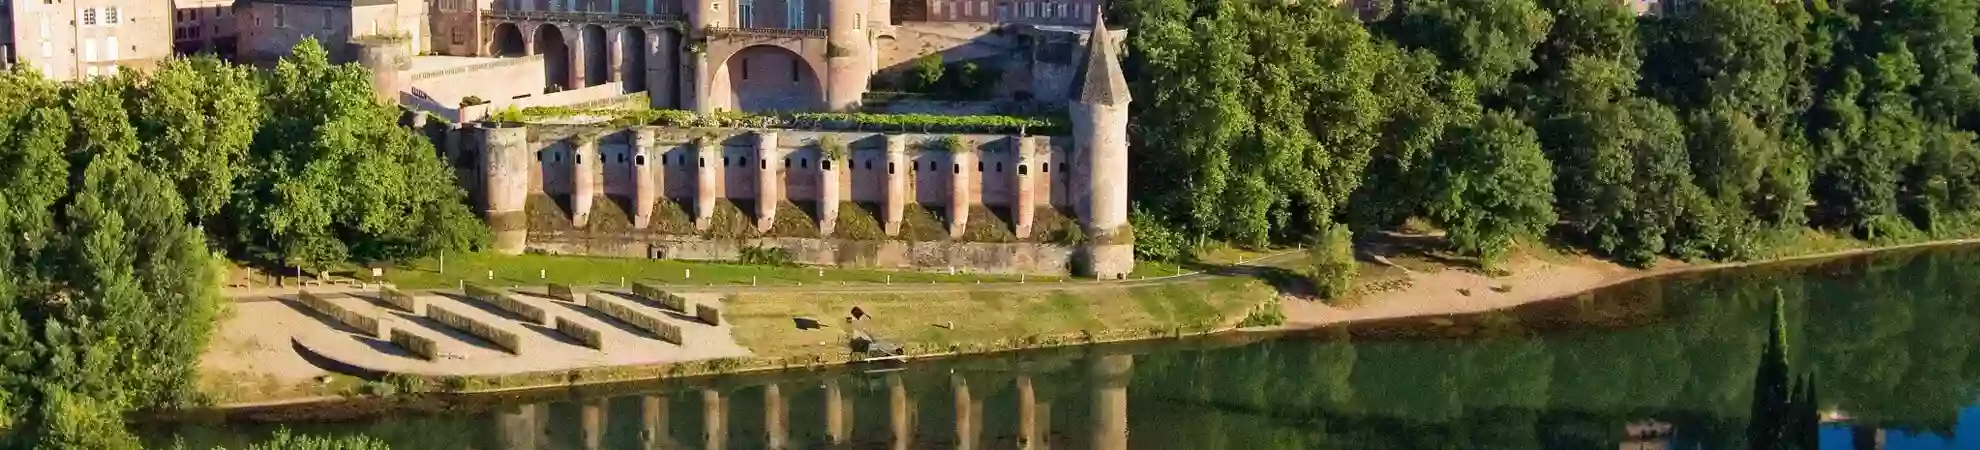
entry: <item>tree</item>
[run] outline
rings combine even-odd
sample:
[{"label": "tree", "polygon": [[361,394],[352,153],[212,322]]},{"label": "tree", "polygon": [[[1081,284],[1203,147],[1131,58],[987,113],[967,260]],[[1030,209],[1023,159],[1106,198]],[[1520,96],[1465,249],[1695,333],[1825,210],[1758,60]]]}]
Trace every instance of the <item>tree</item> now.
[{"label": "tree", "polygon": [[1463,137],[1435,159],[1433,195],[1428,209],[1436,220],[1447,229],[1452,244],[1461,251],[1479,257],[1482,265],[1490,267],[1502,258],[1518,238],[1538,235],[1555,222],[1557,216],[1551,205],[1553,168],[1540,149],[1535,131],[1507,112],[1495,111],[1486,113],[1479,123],[1461,132]]},{"label": "tree", "polygon": [[1326,299],[1343,299],[1350,295],[1359,266],[1355,258],[1351,231],[1345,226],[1331,223],[1311,244],[1309,255],[1313,269],[1307,276],[1314,284],[1320,297]]},{"label": "tree", "polygon": [[1398,20],[1388,22],[1387,34],[1406,46],[1427,49],[1437,54],[1446,66],[1469,75],[1483,94],[1499,94],[1517,73],[1534,69],[1533,51],[1547,36],[1554,19],[1533,0],[1403,0]]},{"label": "tree", "polygon": [[446,249],[469,249],[486,240],[486,230],[463,203],[466,196],[425,138],[397,125],[395,110],[372,100],[367,73],[355,65],[329,65],[325,51],[312,40],[306,40],[276,66],[266,88],[268,110],[275,113],[257,135],[249,153],[253,164],[244,195],[236,196],[232,207],[248,221],[239,226],[239,241],[291,263],[320,269],[354,259],[364,261],[400,259],[426,255]]},{"label": "tree", "polygon": [[131,118],[142,141],[138,161],[172,181],[184,199],[191,221],[200,223],[219,213],[230,199],[237,174],[245,163],[246,148],[251,141],[262,117],[260,89],[249,67],[226,64],[210,56],[202,56],[195,59],[170,59],[163,62],[144,85],[132,85],[125,94],[133,105]]}]

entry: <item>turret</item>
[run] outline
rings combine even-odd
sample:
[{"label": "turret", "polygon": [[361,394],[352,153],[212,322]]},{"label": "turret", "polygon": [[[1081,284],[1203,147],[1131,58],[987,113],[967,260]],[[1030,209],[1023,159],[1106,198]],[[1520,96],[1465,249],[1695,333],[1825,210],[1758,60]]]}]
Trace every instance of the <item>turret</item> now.
[{"label": "turret", "polygon": [[405,91],[411,85],[410,68],[410,57],[404,41],[383,37],[367,37],[348,43],[356,57],[358,64],[369,72],[374,93],[382,102],[397,103],[401,92]]},{"label": "turret", "polygon": [[485,218],[494,237],[494,251],[504,254],[520,254],[524,252],[527,233],[526,198],[531,166],[527,128],[514,124],[489,124],[480,129],[483,180],[481,184],[485,201]]},{"label": "turret", "polygon": [[827,106],[829,110],[842,111],[856,109],[867,89],[872,71],[871,45],[868,32],[869,10],[872,0],[828,0],[830,6],[828,28],[826,91]]},{"label": "turret", "polygon": [[1088,275],[1103,279],[1120,279],[1133,270],[1133,236],[1127,220],[1128,143],[1126,134],[1130,96],[1119,62],[1118,50],[1100,12],[1096,12],[1082,71],[1077,79],[1070,109],[1079,168],[1075,175],[1084,177],[1085,192],[1078,192],[1082,223],[1088,237],[1083,249],[1083,267]]}]

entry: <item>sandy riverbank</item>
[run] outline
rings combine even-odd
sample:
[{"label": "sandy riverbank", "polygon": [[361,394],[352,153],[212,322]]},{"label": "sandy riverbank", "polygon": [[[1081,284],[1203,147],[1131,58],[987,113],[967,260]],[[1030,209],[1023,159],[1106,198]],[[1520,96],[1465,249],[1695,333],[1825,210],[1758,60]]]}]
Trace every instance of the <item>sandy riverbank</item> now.
[{"label": "sandy riverbank", "polygon": [[1893,246],[1863,248],[1757,261],[1694,265],[1670,260],[1648,270],[1625,267],[1591,257],[1574,257],[1555,262],[1528,259],[1513,263],[1507,269],[1511,275],[1496,277],[1450,267],[1439,271],[1409,273],[1407,287],[1363,296],[1352,307],[1335,307],[1321,302],[1290,298],[1283,300],[1287,321],[1280,329],[1298,329],[1376,320],[1476,313],[1515,307],[1531,303],[1558,299],[1626,282],[1675,274],[1834,258],[1896,250],[1980,244],[1980,239],[1962,239]]}]

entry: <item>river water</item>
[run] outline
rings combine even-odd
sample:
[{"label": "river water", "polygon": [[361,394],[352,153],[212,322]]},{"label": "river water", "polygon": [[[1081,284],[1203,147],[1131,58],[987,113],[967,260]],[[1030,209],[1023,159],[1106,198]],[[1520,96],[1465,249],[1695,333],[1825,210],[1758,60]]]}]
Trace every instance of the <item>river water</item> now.
[{"label": "river water", "polygon": [[[434,400],[377,413],[349,412],[280,424],[305,433],[362,433],[386,440],[398,449],[710,449],[811,448],[1072,449],[1183,449],[1683,448],[1744,449],[1755,375],[1776,298],[1784,300],[1788,359],[1795,374],[1813,374],[1826,420],[1819,433],[1823,449],[1980,449],[1980,288],[1980,247],[1901,252],[1678,276],[1623,285],[1569,299],[1476,316],[1412,319],[1283,334],[1260,334],[1040,351],[913,363],[895,370],[794,371]],[[278,412],[144,426],[155,444],[180,439],[194,448],[222,445],[238,448],[273,431]]]}]

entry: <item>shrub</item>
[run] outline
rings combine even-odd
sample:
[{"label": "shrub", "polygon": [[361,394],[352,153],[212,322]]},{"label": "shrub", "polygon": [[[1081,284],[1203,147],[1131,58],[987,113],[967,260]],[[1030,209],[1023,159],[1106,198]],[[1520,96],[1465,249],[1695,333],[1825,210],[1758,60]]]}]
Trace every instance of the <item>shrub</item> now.
[{"label": "shrub", "polygon": [[1283,325],[1286,320],[1282,306],[1276,299],[1267,303],[1254,308],[1247,315],[1237,326],[1245,328]]},{"label": "shrub", "polygon": [[911,72],[909,90],[916,92],[932,92],[938,88],[943,78],[945,69],[942,55],[938,53],[932,53],[915,59],[915,65]]},{"label": "shrub", "polygon": [[747,265],[757,265],[781,267],[795,266],[787,249],[761,246],[746,246],[740,250],[739,263]]},{"label": "shrub", "polygon": [[490,114],[485,120],[496,123],[511,124],[521,123],[527,121],[528,117],[519,109],[512,105],[508,107]]},{"label": "shrub", "polygon": [[471,95],[462,98],[459,106],[465,107],[481,105],[490,103],[490,102],[477,96]]},{"label": "shrub", "polygon": [[1168,224],[1149,214],[1137,206],[1130,214],[1130,222],[1136,233],[1134,244],[1134,252],[1138,259],[1153,261],[1176,261],[1188,256],[1188,245],[1180,234],[1171,229]]},{"label": "shrub", "polygon": [[1312,247],[1309,251],[1312,267],[1308,276],[1314,285],[1319,296],[1328,299],[1341,299],[1350,294],[1358,269],[1358,265],[1355,259],[1351,233],[1346,226],[1331,223],[1312,243]]}]

